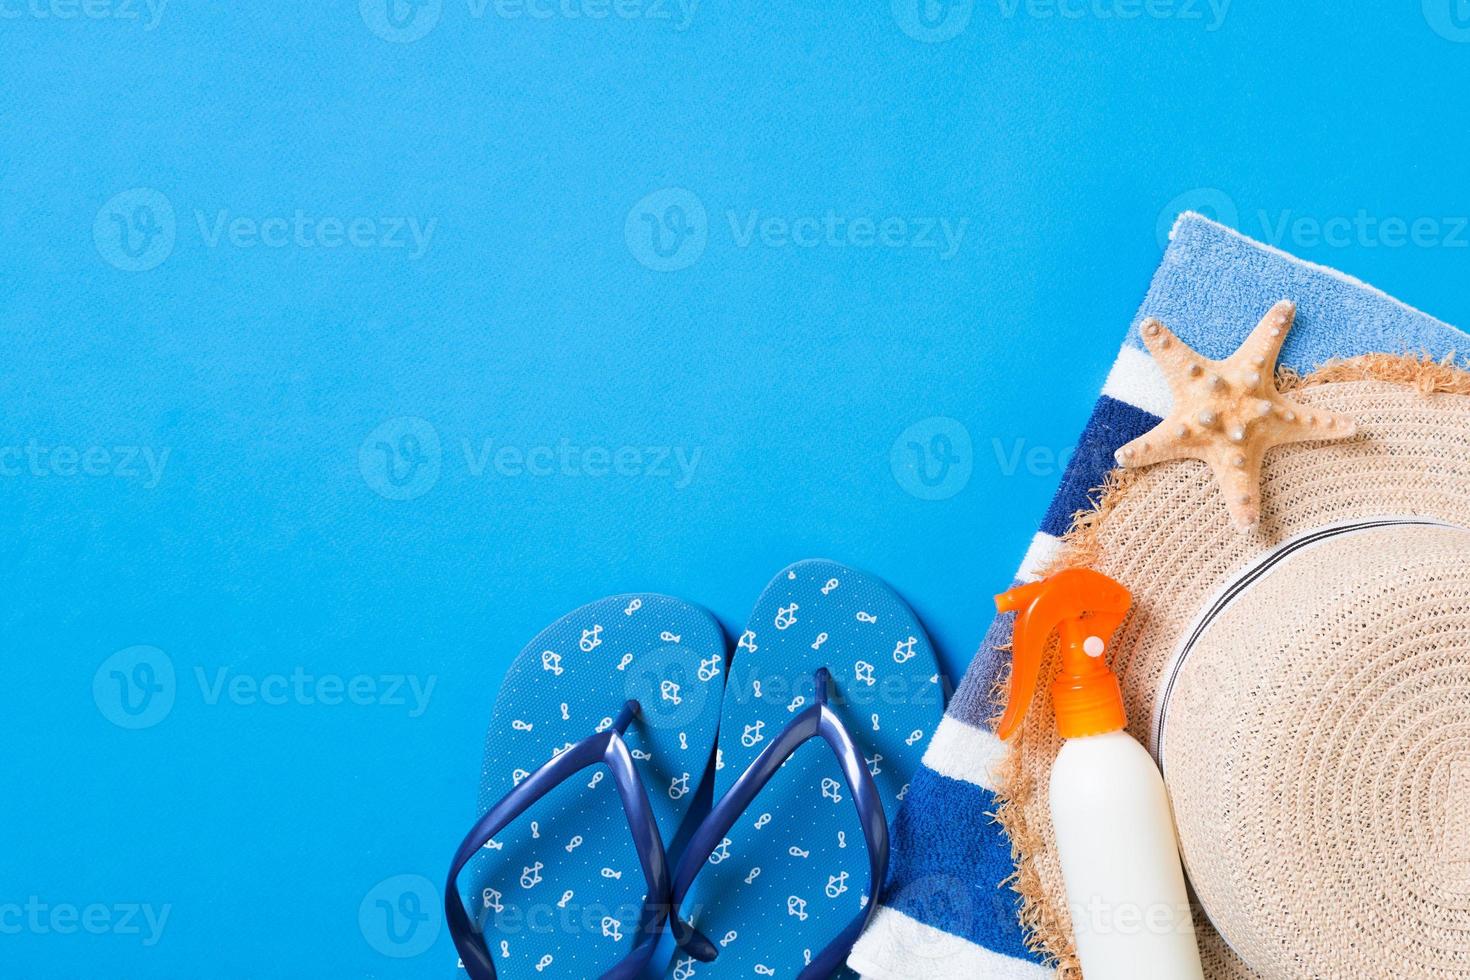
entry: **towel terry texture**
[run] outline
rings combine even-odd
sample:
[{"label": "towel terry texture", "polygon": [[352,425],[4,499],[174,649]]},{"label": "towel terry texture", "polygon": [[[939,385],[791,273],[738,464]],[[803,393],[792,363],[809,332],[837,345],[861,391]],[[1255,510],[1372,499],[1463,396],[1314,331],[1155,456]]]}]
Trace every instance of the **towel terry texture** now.
[{"label": "towel terry texture", "polygon": [[[1168,387],[1138,337],[1144,317],[1159,318],[1193,348],[1217,360],[1231,354],[1273,303],[1286,298],[1297,302],[1297,318],[1281,355],[1281,364],[1304,373],[1332,358],[1379,352],[1425,352],[1437,358],[1470,349],[1467,335],[1341,273],[1292,258],[1193,213],[1180,217],[1145,300],[1133,322],[1053,500],[1019,570],[1017,581],[1029,581],[1057,550],[1075,512],[1090,508],[1090,491],[1102,484],[1118,447],[1154,427],[1172,403]],[[996,714],[991,695],[1007,655],[997,647],[1009,642],[1012,615],[994,621],[928,748],[896,821],[892,865],[883,905],[854,950],[848,965],[871,980],[1039,980],[1055,973],[1027,946],[1018,920],[1019,900],[1007,883],[1014,870],[1009,841],[993,817],[997,805],[993,767],[1004,753],[988,722]]]}]

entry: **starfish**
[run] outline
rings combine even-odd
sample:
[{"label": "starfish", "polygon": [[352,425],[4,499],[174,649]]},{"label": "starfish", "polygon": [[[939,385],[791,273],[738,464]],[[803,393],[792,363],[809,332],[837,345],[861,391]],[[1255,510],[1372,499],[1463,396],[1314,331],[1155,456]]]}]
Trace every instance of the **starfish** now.
[{"label": "starfish", "polygon": [[1281,444],[1349,438],[1356,433],[1356,421],[1345,415],[1301,406],[1278,392],[1274,377],[1277,356],[1295,317],[1295,304],[1285,300],[1274,305],[1236,352],[1223,361],[1213,361],[1192,350],[1159,321],[1150,317],[1140,327],[1143,340],[1161,369],[1174,397],[1172,411],[1158,426],[1116,451],[1118,465],[1133,468],[1175,459],[1198,459],[1209,465],[1234,520],[1243,529],[1258,524],[1260,516],[1260,471],[1266,451]]}]

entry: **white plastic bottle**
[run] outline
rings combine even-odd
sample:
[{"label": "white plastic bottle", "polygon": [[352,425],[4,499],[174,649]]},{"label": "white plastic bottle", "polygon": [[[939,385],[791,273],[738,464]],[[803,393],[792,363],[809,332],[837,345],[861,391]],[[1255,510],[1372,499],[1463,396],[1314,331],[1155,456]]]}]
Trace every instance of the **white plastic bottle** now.
[{"label": "white plastic bottle", "polygon": [[997,731],[1003,739],[1013,735],[1034,696],[1043,654],[1053,631],[1059,631],[1060,674],[1051,687],[1059,731],[1065,740],[1050,775],[1050,810],[1083,980],[1204,980],[1170,805],[1160,772],[1146,750],[1126,732],[1126,714],[1118,681],[1105,662],[1106,642],[1121,623],[1132,601],[1125,587],[1088,569],[1072,569],[996,597],[1000,611],[1017,611],[1013,648],[1014,663],[1007,708]]}]

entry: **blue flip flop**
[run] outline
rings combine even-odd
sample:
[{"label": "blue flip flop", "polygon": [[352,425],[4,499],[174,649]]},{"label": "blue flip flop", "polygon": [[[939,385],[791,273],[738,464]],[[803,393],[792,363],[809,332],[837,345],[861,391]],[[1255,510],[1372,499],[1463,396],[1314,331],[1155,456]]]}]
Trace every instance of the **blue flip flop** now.
[{"label": "blue flip flop", "polygon": [[888,829],[928,740],[941,720],[945,692],[933,650],[914,614],[893,591],[877,579],[829,561],[811,560],[792,565],[777,576],[762,594],[737,645],[726,684],[718,744],[713,809],[694,834],[673,877],[674,931],[680,949],[669,968],[675,980],[703,977],[828,977],[838,970],[877,905],[887,866]]},{"label": "blue flip flop", "polygon": [[631,978],[645,967],[665,927],[670,883],[664,842],[673,840],[693,801],[714,749],[725,674],[725,639],[717,622],[704,610],[663,595],[614,596],[577,609],[543,631],[517,657],[499,690],[486,741],[479,818],[455,854],[445,892],[445,911],[452,938],[471,980],[525,977]]}]

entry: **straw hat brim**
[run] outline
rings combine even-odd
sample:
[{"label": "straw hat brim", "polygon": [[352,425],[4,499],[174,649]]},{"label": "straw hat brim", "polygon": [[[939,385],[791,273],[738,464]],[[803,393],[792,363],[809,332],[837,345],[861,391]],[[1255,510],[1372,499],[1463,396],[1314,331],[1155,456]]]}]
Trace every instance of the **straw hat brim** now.
[{"label": "straw hat brim", "polygon": [[[1182,460],[1114,476],[1094,512],[1079,519],[1055,566],[1088,565],[1128,585],[1136,604],[1110,648],[1124,690],[1132,734],[1150,748],[1162,674],[1203,608],[1231,579],[1285,542],[1317,529],[1389,515],[1414,515],[1470,529],[1470,373],[1442,364],[1424,364],[1413,359],[1375,356],[1331,367],[1308,378],[1291,395],[1305,405],[1346,413],[1358,419],[1359,436],[1347,442],[1298,444],[1278,448],[1268,456],[1262,477],[1263,516],[1257,528],[1244,533],[1231,521],[1206,466]],[[1038,948],[1055,957],[1063,977],[1079,975],[1048,812],[1047,779],[1060,744],[1044,684],[1002,775],[1002,818],[1020,855],[1016,887],[1023,899],[1023,920]],[[1216,980],[1259,977],[1202,916],[1198,924],[1207,977]],[[1222,761],[1172,747],[1165,780],[1172,786],[1205,778]],[[1470,947],[1470,895],[1466,895],[1450,926],[1463,919],[1465,942]],[[1193,876],[1229,873],[1228,861],[1190,869]],[[1318,882],[1321,902],[1341,901],[1328,882]],[[1324,975],[1358,975],[1326,963],[1312,966]],[[1222,895],[1228,890],[1193,881],[1197,894]],[[1300,896],[1267,896],[1279,905]],[[1470,975],[1430,971],[1407,976]],[[1192,829],[1181,822],[1181,839],[1190,839]],[[1262,888],[1287,887],[1291,883],[1267,882]],[[1308,949],[1307,956],[1332,955]]]}]

